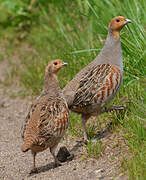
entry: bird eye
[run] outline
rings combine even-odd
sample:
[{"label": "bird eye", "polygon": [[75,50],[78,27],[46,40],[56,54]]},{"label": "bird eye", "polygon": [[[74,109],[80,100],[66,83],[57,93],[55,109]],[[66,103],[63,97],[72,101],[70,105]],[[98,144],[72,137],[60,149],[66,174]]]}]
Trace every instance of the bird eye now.
[{"label": "bird eye", "polygon": [[120,19],[116,19],[116,22],[120,22]]},{"label": "bird eye", "polygon": [[59,63],[55,62],[54,61],[54,65],[57,65]]}]

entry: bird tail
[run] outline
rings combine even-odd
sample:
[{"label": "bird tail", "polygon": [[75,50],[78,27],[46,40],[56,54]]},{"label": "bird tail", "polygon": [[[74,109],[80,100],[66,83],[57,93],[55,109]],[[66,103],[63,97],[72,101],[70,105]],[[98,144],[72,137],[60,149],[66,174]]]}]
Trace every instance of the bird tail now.
[{"label": "bird tail", "polygon": [[24,143],[21,147],[22,152],[27,152],[30,148],[31,145],[29,144]]}]

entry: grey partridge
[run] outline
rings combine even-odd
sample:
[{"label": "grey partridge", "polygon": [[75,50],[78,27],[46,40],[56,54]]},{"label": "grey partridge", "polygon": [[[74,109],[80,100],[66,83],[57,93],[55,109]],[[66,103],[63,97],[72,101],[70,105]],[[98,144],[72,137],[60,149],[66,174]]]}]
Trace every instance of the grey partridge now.
[{"label": "grey partridge", "polygon": [[35,101],[32,105],[28,114],[24,122],[24,124],[22,128],[22,138],[24,139],[24,143],[20,149],[24,152],[31,150],[33,157],[33,168],[30,173],[37,172],[37,169],[35,165],[35,157],[37,153],[43,151],[48,148],[50,148],[50,152],[51,152],[55,160],[55,164],[56,166],[60,165],[55,155],[55,150],[57,146],[64,134],[68,126],[69,122],[69,113],[67,104],[63,94],[59,86],[57,78],[57,72],[64,66],[68,64],[60,60],[51,60],[53,61],[49,62],[47,68],[46,66],[45,75],[44,86],[43,90],[41,94]]},{"label": "grey partridge", "polygon": [[[88,65],[81,70],[68,84],[64,87],[63,92],[67,101],[70,110],[74,112],[82,115],[82,125],[84,133],[84,141],[87,142],[86,123],[90,116],[94,115],[95,116],[108,111],[107,109],[104,110],[105,105],[109,103],[115,96],[120,88],[123,75],[123,68],[122,55],[120,37],[120,30],[128,23],[132,21],[122,16],[117,17],[113,18],[109,24],[108,29],[108,33],[107,38],[105,44],[103,48],[97,57]],[[113,109],[117,109],[114,106]]]}]

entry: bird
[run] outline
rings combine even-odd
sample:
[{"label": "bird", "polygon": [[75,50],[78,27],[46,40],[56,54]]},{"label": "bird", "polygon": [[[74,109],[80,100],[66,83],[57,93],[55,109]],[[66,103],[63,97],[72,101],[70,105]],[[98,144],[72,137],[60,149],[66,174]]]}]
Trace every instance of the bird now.
[{"label": "bird", "polygon": [[92,116],[97,116],[101,113],[116,109],[120,109],[124,108],[120,106],[115,106],[108,108],[110,109],[104,108],[116,95],[120,88],[123,76],[123,65],[121,45],[120,38],[120,32],[124,26],[132,21],[122,16],[117,16],[112,19],[108,26],[108,34],[104,46],[101,51],[91,63],[86,66],[78,73],[76,75],[63,89],[63,93],[65,97],[68,104],[69,109],[73,112],[80,114],[82,119],[83,137],[83,142],[87,143],[88,141],[86,130],[86,123],[88,119]]},{"label": "bird", "polygon": [[55,155],[55,150],[60,141],[65,133],[68,127],[69,123],[69,113],[68,106],[61,89],[58,82],[57,75],[58,72],[62,67],[67,65],[67,63],[62,61],[62,60],[57,59],[49,62],[45,70],[44,86],[40,96],[39,95],[31,106],[29,111],[23,123],[21,131],[21,135],[24,141],[23,145],[21,147],[22,152],[27,152],[25,151],[31,150],[33,157],[33,167],[29,174],[38,172],[38,169],[36,168],[35,159],[37,153],[45,150],[50,147],[50,151],[54,158],[55,162],[55,166],[58,166],[62,164],[60,163]]}]

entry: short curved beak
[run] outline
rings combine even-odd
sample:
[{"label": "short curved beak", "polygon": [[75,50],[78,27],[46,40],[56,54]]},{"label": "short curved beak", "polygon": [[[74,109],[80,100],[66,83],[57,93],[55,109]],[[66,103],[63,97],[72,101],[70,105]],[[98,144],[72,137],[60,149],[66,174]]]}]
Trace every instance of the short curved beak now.
[{"label": "short curved beak", "polygon": [[129,19],[126,19],[125,21],[125,25],[126,24],[133,22]]},{"label": "short curved beak", "polygon": [[67,66],[69,64],[65,62],[64,63],[63,61],[62,66]]}]

